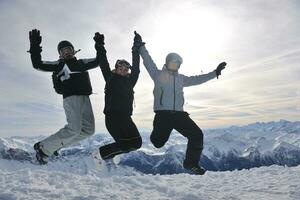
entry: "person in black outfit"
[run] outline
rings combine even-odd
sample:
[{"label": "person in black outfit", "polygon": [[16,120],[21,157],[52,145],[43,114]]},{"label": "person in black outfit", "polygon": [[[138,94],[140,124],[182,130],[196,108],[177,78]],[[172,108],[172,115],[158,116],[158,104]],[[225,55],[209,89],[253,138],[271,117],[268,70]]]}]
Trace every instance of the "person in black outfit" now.
[{"label": "person in black outfit", "polygon": [[[36,152],[36,158],[40,164],[47,164],[47,157],[57,154],[58,150],[76,143],[94,134],[95,128],[94,116],[89,96],[92,94],[92,88],[89,76],[88,70],[97,67],[99,64],[99,53],[97,49],[101,45],[96,42],[95,45],[97,52],[96,58],[86,59],[77,59],[75,56],[75,51],[73,45],[68,41],[64,40],[59,43],[57,49],[60,57],[59,60],[52,62],[46,61],[42,61],[41,55],[42,49],[41,45],[42,38],[39,30],[35,29],[29,32],[30,48],[29,52],[31,55],[31,59],[33,67],[38,70],[48,72],[53,72],[52,76],[54,84],[55,91],[63,96],[63,105],[65,112],[67,121],[67,125],[66,125],[54,134],[33,145]],[[94,41],[98,41],[99,33],[95,33]]]},{"label": "person in black outfit", "polygon": [[[142,140],[138,130],[131,117],[133,109],[134,92],[133,89],[137,81],[140,72],[139,65],[140,59],[138,49],[139,43],[134,42],[132,49],[132,66],[125,60],[116,60],[115,69],[111,71],[106,55],[106,51],[104,47],[104,37],[102,34],[102,40],[97,41],[103,45],[99,48],[100,58],[100,67],[106,83],[105,88],[105,106],[104,110],[105,118],[105,124],[107,129],[115,141],[114,143],[108,144],[101,147],[99,149],[101,157],[105,160],[110,159],[117,155],[139,149],[142,144]],[[128,73],[129,69],[132,70],[130,74]]]}]

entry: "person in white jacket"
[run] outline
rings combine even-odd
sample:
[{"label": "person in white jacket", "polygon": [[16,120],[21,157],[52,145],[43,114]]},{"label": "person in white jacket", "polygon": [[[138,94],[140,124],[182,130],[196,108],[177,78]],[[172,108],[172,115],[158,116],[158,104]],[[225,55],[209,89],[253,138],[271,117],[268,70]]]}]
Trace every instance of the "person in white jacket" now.
[{"label": "person in white jacket", "polygon": [[154,95],[154,107],[155,117],[153,123],[153,130],[150,137],[151,141],[156,148],[161,148],[167,142],[172,131],[174,128],[176,130],[188,139],[185,161],[183,163],[183,167],[194,174],[202,175],[205,173],[205,169],[200,166],[199,163],[203,148],[203,132],[189,116],[189,114],[183,110],[184,100],[183,88],[186,87],[201,84],[221,75],[221,71],[225,68],[226,64],[225,62],[220,63],[215,70],[207,74],[192,76],[187,76],[177,73],[182,63],[182,58],[177,53],[171,53],[167,55],[165,63],[162,70],[158,69],[148,52],[140,35],[139,38],[140,45],[139,52],[143,60],[144,65],[155,85],[153,93]]}]

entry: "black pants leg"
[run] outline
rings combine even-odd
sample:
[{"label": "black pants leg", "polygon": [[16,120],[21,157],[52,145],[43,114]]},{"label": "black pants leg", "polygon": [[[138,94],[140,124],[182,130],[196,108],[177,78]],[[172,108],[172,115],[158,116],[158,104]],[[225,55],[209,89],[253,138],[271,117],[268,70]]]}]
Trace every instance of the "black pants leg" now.
[{"label": "black pants leg", "polygon": [[156,148],[163,147],[168,140],[173,129],[174,128],[181,134],[186,137],[187,137],[188,141],[186,153],[186,157],[184,161],[184,165],[195,165],[199,163],[200,158],[203,148],[203,135],[202,131],[192,119],[190,118],[188,113],[184,112],[178,112],[174,113],[168,112],[157,112],[154,119],[153,126],[153,130],[150,137],[151,141]]},{"label": "black pants leg", "polygon": [[181,113],[176,114],[174,126],[175,130],[176,130],[184,136],[187,137],[188,141],[186,153],[186,157],[184,161],[184,165],[194,165],[199,163],[200,157],[202,153],[203,147],[203,133],[202,131],[197,125],[189,116],[189,114],[185,112],[181,112]]},{"label": "black pants leg", "polygon": [[153,125],[153,130],[151,134],[150,139],[153,145],[157,148],[159,148],[163,147],[168,140],[170,135],[173,128],[172,118],[171,118],[169,113],[156,113],[154,118]]},{"label": "black pants leg", "polygon": [[115,142],[104,146],[100,147],[100,154],[103,159],[108,159],[112,158],[117,155],[139,149],[140,148],[142,144],[142,140],[137,128],[130,116],[116,115],[106,115],[105,117],[105,121],[107,129],[113,138],[114,138]]}]

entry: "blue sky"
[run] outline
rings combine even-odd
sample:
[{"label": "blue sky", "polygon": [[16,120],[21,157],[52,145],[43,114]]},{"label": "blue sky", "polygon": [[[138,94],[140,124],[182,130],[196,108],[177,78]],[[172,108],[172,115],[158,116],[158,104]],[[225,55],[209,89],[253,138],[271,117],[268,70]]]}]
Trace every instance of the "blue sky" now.
[{"label": "blue sky", "polygon": [[[185,88],[186,109],[201,128],[210,128],[251,123],[258,121],[267,121],[283,119],[292,120],[300,120],[300,38],[299,13],[300,3],[295,0],[244,1],[232,0],[217,1],[169,0],[162,1],[154,0],[133,0],[111,1],[107,0],[81,1],[67,0],[63,1],[13,0],[1,0],[0,5],[0,20],[1,24],[0,41],[0,64],[1,68],[0,79],[0,137],[14,135],[48,135],[54,133],[66,123],[62,104],[62,98],[53,91],[50,74],[34,70],[31,65],[30,56],[25,52],[29,49],[28,31],[34,28],[40,29],[43,37],[42,45],[43,49],[42,55],[44,60],[58,60],[56,47],[58,42],[64,39],[70,40],[77,49],[82,49],[76,57],[81,58],[93,57],[95,53],[92,37],[97,30],[105,35],[108,58],[112,67],[118,58],[130,60],[133,31],[137,30],[142,36],[150,53],[159,67],[163,66],[166,54],[170,52],[177,52],[184,58],[180,72],[187,75],[192,75],[211,72],[221,61],[226,61],[228,65],[220,79],[211,81],[199,86]],[[135,108],[133,117],[140,130],[151,130],[154,115],[152,111],[153,99],[152,94],[153,84],[142,64],[141,75],[135,90]],[[91,98],[96,119],[96,132],[106,132],[103,119],[104,81],[99,69],[90,70],[94,93]]]}]

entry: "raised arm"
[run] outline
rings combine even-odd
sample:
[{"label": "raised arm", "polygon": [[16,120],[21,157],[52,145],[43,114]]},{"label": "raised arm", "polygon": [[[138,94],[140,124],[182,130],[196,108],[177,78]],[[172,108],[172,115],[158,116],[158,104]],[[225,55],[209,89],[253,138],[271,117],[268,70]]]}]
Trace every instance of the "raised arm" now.
[{"label": "raised arm", "polygon": [[86,59],[82,59],[82,60],[84,64],[84,71],[91,69],[96,68],[100,63],[101,56],[103,56],[103,49],[100,47],[104,45],[104,36],[97,32],[93,38],[95,42],[96,56],[95,58]]},{"label": "raised arm", "polygon": [[218,78],[219,75],[221,75],[221,72],[224,68],[225,70],[226,62],[221,62],[215,70],[207,74],[192,76],[183,76],[183,86],[186,87],[196,85],[198,85],[208,81],[216,77]]},{"label": "raised arm", "polygon": [[137,33],[135,32],[139,46],[138,47],[139,52],[143,60],[143,63],[145,67],[152,79],[154,79],[158,71],[159,71],[156,65],[149,54],[145,46],[145,44],[142,40],[141,36]]},{"label": "raised arm", "polygon": [[95,35],[94,39],[96,43],[95,44],[95,48],[97,51],[97,60],[100,66],[100,68],[104,77],[105,81],[108,81],[112,75],[111,69],[110,69],[106,54],[106,50],[104,46],[104,35],[97,32]]},{"label": "raised arm", "polygon": [[44,61],[43,62],[41,57],[42,47],[40,46],[42,39],[42,38],[40,34],[40,31],[36,29],[33,29],[33,30],[29,32],[30,48],[30,50],[28,51],[31,55],[31,59],[33,67],[38,70],[49,72],[53,72],[58,70],[59,66],[59,62],[58,61],[52,62]]},{"label": "raised arm", "polygon": [[132,49],[132,63],[131,74],[130,78],[133,85],[133,87],[136,83],[138,79],[140,71],[140,60],[139,49],[141,45],[143,45],[142,41],[140,40],[140,36],[138,35],[136,31],[134,31],[135,37],[134,36],[134,41]]}]

